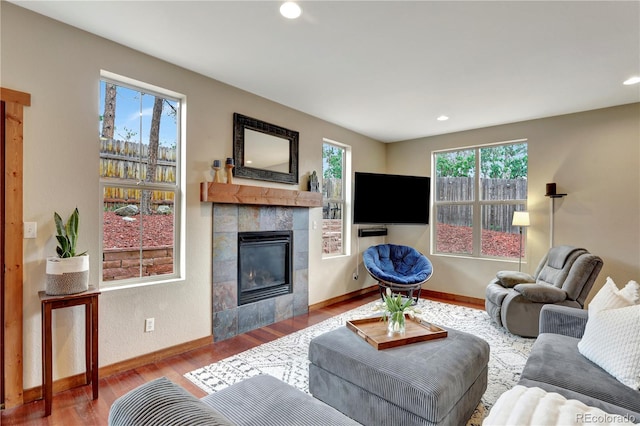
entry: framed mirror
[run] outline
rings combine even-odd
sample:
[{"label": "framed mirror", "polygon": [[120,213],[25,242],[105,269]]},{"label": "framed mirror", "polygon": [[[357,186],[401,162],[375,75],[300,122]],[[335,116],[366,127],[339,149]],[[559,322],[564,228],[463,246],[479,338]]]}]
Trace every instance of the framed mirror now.
[{"label": "framed mirror", "polygon": [[242,115],[234,112],[234,135],[233,142],[235,166],[233,170],[234,176],[239,177],[293,184],[298,184],[298,152],[299,132],[291,130]]}]

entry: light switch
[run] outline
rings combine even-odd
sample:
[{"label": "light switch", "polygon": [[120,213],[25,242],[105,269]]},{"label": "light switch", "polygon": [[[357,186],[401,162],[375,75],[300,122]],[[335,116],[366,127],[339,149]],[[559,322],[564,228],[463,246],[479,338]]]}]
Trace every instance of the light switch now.
[{"label": "light switch", "polygon": [[24,236],[25,239],[35,239],[37,236],[37,222],[24,222],[23,226]]}]

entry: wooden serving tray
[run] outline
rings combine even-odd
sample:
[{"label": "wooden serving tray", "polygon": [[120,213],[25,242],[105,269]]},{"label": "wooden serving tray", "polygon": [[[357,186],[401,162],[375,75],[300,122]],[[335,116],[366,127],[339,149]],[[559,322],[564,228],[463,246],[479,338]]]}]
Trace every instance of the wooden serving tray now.
[{"label": "wooden serving tray", "polygon": [[390,348],[418,342],[447,337],[447,331],[439,327],[425,321],[416,318],[412,319],[405,315],[405,335],[396,334],[390,338],[387,333],[387,323],[381,320],[381,317],[374,317],[347,321],[346,326],[355,333],[378,350]]}]

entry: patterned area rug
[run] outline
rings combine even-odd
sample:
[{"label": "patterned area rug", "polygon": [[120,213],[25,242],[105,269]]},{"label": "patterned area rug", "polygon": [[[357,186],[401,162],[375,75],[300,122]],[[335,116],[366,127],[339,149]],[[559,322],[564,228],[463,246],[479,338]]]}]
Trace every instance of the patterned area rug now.
[{"label": "patterned area rug", "polygon": [[[251,376],[262,374],[268,374],[280,379],[308,393],[308,347],[311,339],[323,333],[344,325],[346,321],[371,316],[373,302],[329,319],[315,325],[204,367],[185,374],[186,378],[208,393],[212,393]],[[481,401],[467,425],[471,426],[480,425],[487,412],[501,394],[514,386],[518,381],[534,340],[512,335],[491,322],[485,311],[420,299],[421,318],[429,322],[467,332],[484,339],[490,346],[490,357],[488,373],[488,387]]]}]

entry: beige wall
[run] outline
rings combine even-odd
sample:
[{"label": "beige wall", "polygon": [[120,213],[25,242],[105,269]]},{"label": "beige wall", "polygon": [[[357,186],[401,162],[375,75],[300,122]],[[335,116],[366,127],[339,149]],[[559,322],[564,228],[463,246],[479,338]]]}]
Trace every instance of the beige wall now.
[{"label": "beige wall", "polygon": [[[546,182],[556,182],[560,193],[568,193],[567,197],[555,201],[554,243],[581,246],[604,259],[604,267],[595,284],[596,291],[602,286],[607,276],[611,276],[617,283],[625,284],[629,280],[640,280],[640,103],[616,107],[412,140],[388,145],[387,172],[433,176],[430,159],[432,151],[437,150],[521,139],[528,139],[529,165],[529,188],[528,207],[532,225],[527,229],[529,248],[523,270],[532,273],[550,245],[550,199],[544,196]],[[517,263],[430,255],[434,265],[434,276],[425,287],[433,290],[484,298],[484,289],[497,270],[507,269],[517,270]],[[430,237],[431,226],[415,227],[392,227],[389,239],[394,242],[415,245],[428,254],[431,250]]]},{"label": "beige wall", "polygon": [[[91,281],[97,282],[101,201],[98,189],[98,156],[97,130],[99,83],[101,69],[181,93],[187,96],[186,158],[186,278],[183,282],[104,292],[100,298],[100,365],[103,366],[211,335],[211,205],[199,202],[199,183],[208,177],[212,160],[232,156],[232,114],[238,112],[300,132],[300,172],[302,176],[313,170],[322,171],[322,139],[327,138],[352,146],[354,164],[359,168],[381,171],[385,169],[385,145],[326,122],[54,21],[8,3],[1,2],[1,86],[32,94],[32,105],[25,109],[24,173],[24,220],[38,222],[38,238],[24,240],[24,387],[29,388],[40,385],[40,307],[37,291],[44,289],[45,257],[55,254],[53,211],[70,212],[76,205],[81,213],[79,248],[88,250],[91,257]],[[341,295],[361,285],[362,281],[345,283],[346,272],[355,266],[355,256],[321,261],[321,229],[310,230],[310,304]],[[83,312],[81,308],[71,308],[54,312],[54,379],[84,372]],[[237,179],[238,183],[296,188],[289,185]],[[144,320],[154,316],[156,332],[143,333]],[[310,210],[312,220],[321,221],[321,208]],[[303,177],[299,188],[305,188],[306,181]]]}]

